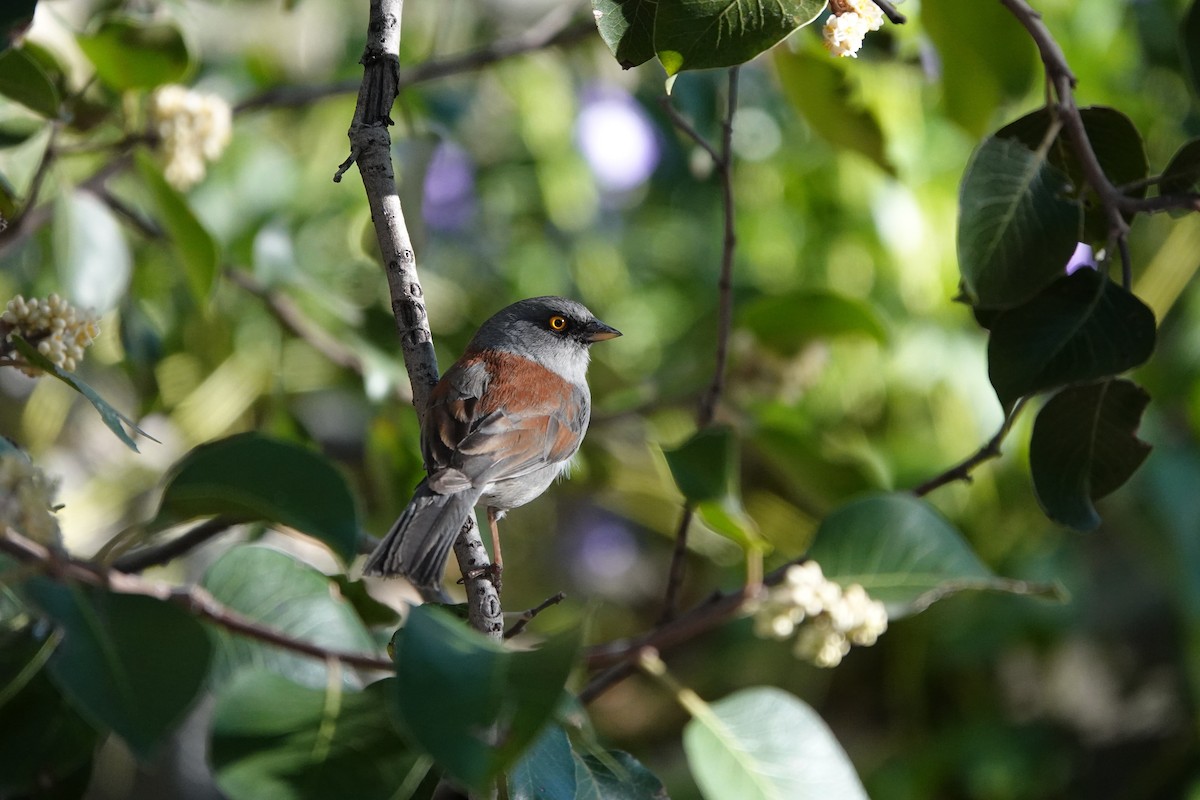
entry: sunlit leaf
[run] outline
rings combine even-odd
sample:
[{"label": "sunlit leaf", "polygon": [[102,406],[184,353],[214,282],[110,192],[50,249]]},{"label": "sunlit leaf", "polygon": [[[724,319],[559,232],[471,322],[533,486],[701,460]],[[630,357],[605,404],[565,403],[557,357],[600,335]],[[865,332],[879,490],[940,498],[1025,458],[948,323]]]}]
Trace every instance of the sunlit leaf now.
[{"label": "sunlit leaf", "polygon": [[59,92],[38,62],[22,49],[10,49],[0,54],[0,94],[16,102],[45,117],[53,119],[58,116],[60,100]]},{"label": "sunlit leaf", "polygon": [[655,56],[653,37],[658,0],[592,0],[593,12],[601,37],[609,48],[620,65],[626,69],[638,66]]},{"label": "sunlit leaf", "polygon": [[1045,155],[1011,139],[990,137],[977,149],[968,165],[960,187],[957,249],[964,290],[971,303],[987,308],[1007,308],[1026,301],[1063,274],[1079,238],[1083,207],[1066,196],[1069,188],[1065,174],[1047,162]]},{"label": "sunlit leaf", "polygon": [[90,192],[77,190],[63,192],[55,204],[53,250],[58,273],[66,295],[72,302],[99,315],[112,309],[126,296],[132,272],[132,258],[124,232],[115,216],[106,203]]},{"label": "sunlit leaf", "polygon": [[1147,457],[1151,447],[1136,436],[1142,415],[1151,398],[1143,389],[1127,380],[1111,380],[1062,390],[1047,402],[1036,418],[1030,443],[1030,469],[1039,503],[1051,519],[1079,530],[1092,530],[1099,526],[1101,519],[1093,503],[1116,490],[1127,481]]},{"label": "sunlit leaf", "polygon": [[753,0],[658,0],[654,31],[654,49],[669,76],[685,70],[733,66],[747,62],[776,44],[793,31],[812,22],[824,8],[825,0],[768,0],[764,3]]},{"label": "sunlit leaf", "polygon": [[106,19],[93,33],[76,38],[80,47],[93,64],[100,79],[114,89],[145,89],[182,80],[189,70],[190,58],[184,38],[176,26],[167,22],[151,22],[133,18],[117,16]]},{"label": "sunlit leaf", "polygon": [[756,687],[741,690],[710,705],[688,707],[694,716],[684,730],[683,744],[691,771],[706,800],[783,800],[854,800],[868,797],[851,763],[825,722],[807,704],[785,691],[772,687]]}]

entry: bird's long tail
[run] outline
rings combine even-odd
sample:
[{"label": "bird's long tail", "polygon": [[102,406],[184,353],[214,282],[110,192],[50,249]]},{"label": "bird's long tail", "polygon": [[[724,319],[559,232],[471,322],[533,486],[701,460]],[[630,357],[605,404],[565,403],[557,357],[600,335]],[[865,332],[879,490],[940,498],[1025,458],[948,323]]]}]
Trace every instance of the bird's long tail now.
[{"label": "bird's long tail", "polygon": [[419,485],[412,500],[368,559],[363,570],[364,576],[405,576],[417,587],[433,588],[439,586],[447,559],[454,542],[480,496],[473,488],[446,494],[440,494],[430,489],[426,480]]}]

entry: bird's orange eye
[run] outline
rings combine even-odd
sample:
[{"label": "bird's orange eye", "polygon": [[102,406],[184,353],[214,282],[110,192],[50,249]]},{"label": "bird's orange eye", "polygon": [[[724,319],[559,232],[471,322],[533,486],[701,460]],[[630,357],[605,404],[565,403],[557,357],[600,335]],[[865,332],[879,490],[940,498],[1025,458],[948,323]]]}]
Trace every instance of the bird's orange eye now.
[{"label": "bird's orange eye", "polygon": [[551,329],[557,332],[561,332],[566,329],[568,324],[566,318],[560,315],[552,315],[549,320],[549,325]]}]

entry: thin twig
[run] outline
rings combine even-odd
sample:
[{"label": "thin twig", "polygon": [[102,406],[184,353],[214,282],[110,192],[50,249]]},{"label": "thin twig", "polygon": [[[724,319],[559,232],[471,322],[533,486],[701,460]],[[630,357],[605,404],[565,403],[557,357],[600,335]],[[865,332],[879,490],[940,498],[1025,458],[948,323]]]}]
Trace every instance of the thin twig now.
[{"label": "thin twig", "polygon": [[49,577],[59,582],[70,582],[92,586],[116,593],[145,596],[172,603],[233,633],[319,660],[334,660],[363,669],[391,672],[393,665],[389,659],[376,655],[336,650],[300,640],[256,622],[225,606],[200,586],[179,587],[110,569],[55,552],[23,536],[9,527],[0,528],[0,549],[25,564],[37,566]]},{"label": "thin twig", "polygon": [[115,560],[112,565],[115,570],[125,573],[139,573],[151,567],[167,563],[188,553],[224,532],[236,523],[232,518],[216,517],[200,523],[176,538],[159,545],[138,550],[123,555]]},{"label": "thin twig", "polygon": [[504,634],[505,639],[512,638],[521,633],[536,616],[546,609],[563,601],[566,597],[565,593],[559,591],[558,593],[546,599],[534,607],[522,612],[518,618],[514,623]]},{"label": "thin twig", "polygon": [[1001,444],[1011,429],[1017,417],[1027,402],[1027,398],[1022,398],[1015,404],[994,436],[977,451],[961,462],[924,482],[911,490],[912,494],[918,497],[925,496],[941,486],[957,481],[971,482],[972,472],[980,465],[1001,455]]},{"label": "thin twig", "polygon": [[898,11],[892,3],[887,0],[873,0],[874,3],[893,24],[903,24],[907,21],[905,15]]},{"label": "thin twig", "polygon": [[[724,219],[721,263],[718,281],[718,326],[713,377],[701,400],[697,414],[697,428],[704,429],[711,425],[724,390],[727,368],[729,342],[732,330],[733,302],[732,284],[733,260],[736,245],[735,210],[732,174],[733,154],[732,150],[733,118],[737,108],[739,68],[734,66],[729,71],[726,111],[722,124],[722,137],[719,151],[710,143],[668,102],[664,102],[664,108],[676,126],[711,156],[721,186]],[[676,533],[662,610],[658,623],[665,623],[676,615],[686,569],[688,531],[695,512],[690,502],[683,508]]]}]

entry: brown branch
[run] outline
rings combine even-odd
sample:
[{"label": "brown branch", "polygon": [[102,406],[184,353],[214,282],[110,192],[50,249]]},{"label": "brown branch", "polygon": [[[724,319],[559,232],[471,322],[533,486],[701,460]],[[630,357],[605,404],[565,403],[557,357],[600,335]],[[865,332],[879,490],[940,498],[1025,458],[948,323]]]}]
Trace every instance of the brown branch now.
[{"label": "brown branch", "polygon": [[185,533],[160,545],[145,548],[128,553],[116,559],[112,565],[115,570],[124,573],[139,573],[151,567],[167,563],[186,554],[224,532],[236,523],[232,519],[224,517],[216,517],[197,524]]},{"label": "brown branch", "polygon": [[284,633],[258,623],[223,605],[200,586],[178,587],[109,569],[53,551],[23,536],[9,527],[0,528],[0,549],[24,564],[35,566],[50,578],[62,583],[70,582],[92,586],[116,593],[145,596],[172,603],[233,633],[319,660],[335,660],[358,668],[390,672],[394,667],[390,660],[381,656],[332,649],[294,638]]},{"label": "brown branch", "polygon": [[[733,258],[736,245],[735,210],[732,176],[733,153],[732,148],[733,118],[737,108],[739,68],[734,66],[729,71],[726,112],[722,124],[722,139],[719,151],[710,143],[665,99],[663,106],[673,123],[712,158],[721,185],[724,221],[721,263],[718,281],[718,326],[713,376],[697,410],[697,428],[704,429],[711,425],[724,390],[728,359],[728,350],[732,327],[733,305],[732,286]],[[676,533],[659,624],[670,621],[677,613],[679,598],[685,577],[688,533],[695,510],[689,502],[683,508]]]},{"label": "brown branch", "polygon": [[1023,398],[1015,404],[994,436],[977,451],[956,465],[929,479],[911,490],[912,495],[919,497],[925,496],[941,486],[957,481],[971,482],[972,472],[980,465],[1001,455],[1001,444],[1011,429],[1017,417],[1027,402],[1027,398]]},{"label": "brown branch", "polygon": [[[401,32],[402,0],[371,0],[366,46],[361,61],[365,70],[354,115],[348,134],[351,146],[350,155],[334,176],[336,182],[352,163],[357,163],[369,204],[382,259],[418,420],[423,421],[429,395],[438,380],[439,373],[413,249],[398,196],[391,157],[390,110],[398,91],[398,54]],[[489,572],[471,566],[485,552],[477,524],[464,525],[454,549],[466,582],[470,624],[478,630],[499,639],[503,632],[502,610],[498,589],[489,577]]]},{"label": "brown branch", "polygon": [[505,639],[512,638],[521,633],[536,616],[546,609],[563,601],[566,597],[565,593],[559,592],[554,595],[546,599],[537,605],[521,613],[516,621],[504,634]]}]

